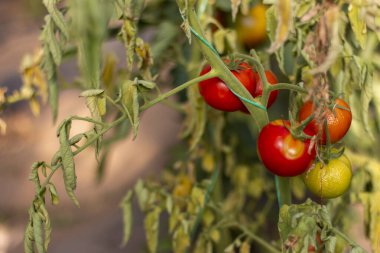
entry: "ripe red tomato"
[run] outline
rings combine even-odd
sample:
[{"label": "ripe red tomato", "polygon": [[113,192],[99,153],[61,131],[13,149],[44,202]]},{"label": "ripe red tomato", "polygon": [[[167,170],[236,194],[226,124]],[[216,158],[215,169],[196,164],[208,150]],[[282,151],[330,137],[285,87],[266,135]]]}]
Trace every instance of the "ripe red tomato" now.
[{"label": "ripe red tomato", "polygon": [[[326,108],[324,109],[326,121],[331,143],[335,143],[342,139],[345,135],[349,129],[352,121],[352,116],[349,105],[345,101],[338,98],[334,101],[336,105],[343,107],[348,109],[347,110],[339,108],[335,106],[333,110]],[[299,114],[299,120],[302,121],[309,117],[315,110],[315,107],[312,101],[307,101],[301,108]],[[318,133],[319,127],[316,120],[312,120],[305,128],[305,132],[307,131],[309,132]],[[321,142],[322,144],[326,144],[326,131],[324,126],[323,130]]]},{"label": "ripe red tomato", "polygon": [[[200,93],[205,100],[207,104],[216,109],[223,111],[231,112],[239,110],[244,106],[238,97],[233,94],[224,82],[224,81],[216,77],[209,79],[205,80],[199,83],[199,87]],[[251,94],[253,94],[256,86],[253,72],[250,65],[244,62],[240,62],[235,70],[230,70],[235,77],[240,81]],[[206,65],[201,72],[200,75],[203,75],[209,72],[211,69],[210,65]],[[224,62],[228,63],[228,59]]]},{"label": "ripe red tomato", "polygon": [[290,127],[290,122],[286,120],[275,120],[263,127],[258,138],[258,153],[261,160],[266,168],[273,173],[279,176],[287,177],[292,176],[296,176],[301,174],[308,169],[310,165],[313,161],[316,155],[314,146],[309,154],[310,140],[302,141],[293,137],[287,127]]},{"label": "ripe red tomato", "polygon": [[[254,76],[256,84],[256,88],[254,93],[252,95],[254,98],[262,96],[263,90],[263,83],[261,79],[259,74],[256,72],[254,72]],[[265,73],[267,79],[269,83],[269,84],[273,85],[278,83],[278,81],[276,77],[272,71],[268,70],[266,70]],[[275,90],[271,92],[269,96],[267,106],[265,107],[269,108],[275,101],[278,95],[278,90]],[[245,105],[241,111],[246,112],[244,113],[249,113]]]}]

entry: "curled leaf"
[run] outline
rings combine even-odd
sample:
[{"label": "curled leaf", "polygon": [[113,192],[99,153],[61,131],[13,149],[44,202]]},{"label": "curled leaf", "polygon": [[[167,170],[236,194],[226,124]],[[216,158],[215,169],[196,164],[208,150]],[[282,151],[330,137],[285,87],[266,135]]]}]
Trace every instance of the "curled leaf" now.
[{"label": "curled leaf", "polygon": [[132,207],[132,202],[131,204],[132,196],[132,191],[128,191],[121,204],[121,207],[123,211],[123,229],[124,227],[123,234],[123,238],[122,245],[125,246],[129,240],[130,238],[132,227],[133,220]]},{"label": "curled leaf", "polygon": [[276,6],[277,13],[278,17],[275,39],[268,50],[268,52],[272,53],[279,49],[285,42],[286,41],[291,30],[293,25],[293,15],[292,11],[293,9],[293,5],[292,0],[280,0],[282,1],[277,1]]},{"label": "curled leaf", "polygon": [[60,151],[60,156],[62,160],[62,165],[64,180],[65,188],[67,193],[73,202],[79,207],[79,203],[73,191],[76,189],[76,185],[77,175],[76,177],[74,158],[71,148],[70,144],[69,137],[71,126],[71,121],[64,121],[60,127],[59,130]]}]

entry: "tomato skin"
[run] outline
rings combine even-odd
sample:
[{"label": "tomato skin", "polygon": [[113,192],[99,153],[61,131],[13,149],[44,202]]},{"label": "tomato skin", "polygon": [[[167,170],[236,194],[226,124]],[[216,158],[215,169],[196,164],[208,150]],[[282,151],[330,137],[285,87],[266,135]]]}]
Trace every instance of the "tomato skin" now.
[{"label": "tomato skin", "polygon": [[276,175],[284,177],[296,176],[301,174],[307,170],[313,161],[316,155],[314,146],[311,150],[310,155],[308,152],[310,144],[310,140],[303,141],[294,138],[286,127],[290,127],[290,122],[286,120],[277,120],[271,122],[262,128],[258,138],[258,154],[265,167],[270,171]]},{"label": "tomato skin", "polygon": [[[237,111],[244,107],[243,103],[240,100],[237,96],[235,96],[227,86],[224,81],[216,77],[209,79],[205,80],[199,83],[199,89],[200,93],[208,105],[218,110],[229,112]],[[243,62],[239,64],[239,70],[230,70],[234,76],[238,79],[251,94],[254,93],[256,86],[253,72],[250,66],[246,63]],[[211,69],[211,65],[206,65],[202,70],[200,74],[201,75],[208,73]]]},{"label": "tomato skin", "polygon": [[236,24],[236,28],[238,39],[241,43],[250,48],[254,47],[260,44],[265,41],[267,37],[266,24],[266,11],[267,7],[262,4],[257,4],[250,9],[248,15],[242,15],[238,16]]},{"label": "tomato skin", "polygon": [[[251,94],[254,98],[262,96],[263,92],[263,83],[261,79],[259,74],[256,72],[254,72],[254,77],[256,85],[255,93]],[[265,74],[269,84],[274,85],[278,83],[277,77],[276,77],[272,71],[266,69]],[[275,101],[278,95],[278,90],[275,90],[271,92],[269,96],[266,108],[269,108]],[[241,110],[242,112],[249,113],[249,112],[245,106]]]},{"label": "tomato skin", "polygon": [[[341,109],[341,108],[336,107],[332,110],[326,108],[326,116],[327,126],[330,138],[330,143],[336,143],[344,137],[348,131],[350,127],[352,119],[352,115],[350,110]],[[307,101],[301,108],[299,114],[299,120],[302,121],[309,117],[314,111],[315,107],[312,101]],[[305,131],[312,132],[317,135],[318,131],[318,123],[314,119],[306,126]],[[345,101],[338,98],[334,102],[338,105],[350,109],[349,105]],[[323,125],[323,131],[321,140],[321,144],[326,144],[327,140],[326,135],[326,130]]]}]

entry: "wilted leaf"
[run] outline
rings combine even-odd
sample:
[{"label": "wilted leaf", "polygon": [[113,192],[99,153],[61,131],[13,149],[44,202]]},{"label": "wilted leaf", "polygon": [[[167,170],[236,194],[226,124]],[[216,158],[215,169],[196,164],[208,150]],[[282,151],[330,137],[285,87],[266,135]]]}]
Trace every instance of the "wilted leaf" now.
[{"label": "wilted leaf", "polygon": [[81,93],[80,96],[86,98],[86,104],[90,111],[93,118],[97,120],[100,120],[102,115],[103,116],[106,112],[106,99],[104,94],[104,90],[100,89],[90,89],[92,90],[87,90]]},{"label": "wilted leaf", "polygon": [[277,26],[275,39],[268,50],[271,54],[277,50],[284,44],[288,37],[288,35],[291,30],[293,26],[293,15],[292,11],[293,9],[293,5],[292,0],[284,0],[280,1],[277,1],[276,6],[278,20],[277,18]]},{"label": "wilted leaf", "polygon": [[79,207],[79,203],[75,196],[74,191],[76,188],[76,181],[77,177],[76,176],[74,158],[69,141],[69,137],[71,126],[71,121],[64,121],[59,129],[60,150],[60,154],[62,161],[62,166],[64,178],[65,188],[69,196],[74,203]]},{"label": "wilted leaf", "polygon": [[149,212],[146,216],[144,224],[145,228],[147,241],[148,247],[150,253],[155,253],[157,249],[158,241],[159,223],[159,219],[161,211],[160,207],[156,207],[156,208]]},{"label": "wilted leaf", "polygon": [[218,29],[213,35],[213,42],[215,46],[215,48],[219,53],[223,53],[223,52],[225,48],[225,42],[226,30],[222,29]]},{"label": "wilted leaf", "polygon": [[59,203],[59,199],[57,191],[55,187],[51,182],[47,187],[50,193],[51,199],[52,204],[54,205],[58,205]]},{"label": "wilted leaf", "polygon": [[133,128],[134,136],[136,138],[139,124],[139,107],[138,96],[138,92],[136,84],[132,81],[130,80],[126,80],[121,86],[121,101]]},{"label": "wilted leaf", "polygon": [[45,206],[42,202],[39,207],[39,213],[42,217],[44,226],[44,248],[46,252],[51,239],[51,234],[52,230],[51,223],[48,212]]},{"label": "wilted leaf", "polygon": [[367,33],[367,29],[365,19],[365,14],[362,12],[363,8],[354,3],[353,3],[349,5],[348,10],[348,15],[351,25],[351,27],[355,35],[355,37],[361,48],[364,49],[364,48],[366,44]]},{"label": "wilted leaf", "polygon": [[39,214],[34,212],[32,215],[33,229],[35,243],[37,250],[38,253],[45,253],[44,243],[44,239],[43,235],[44,231],[43,230],[43,226],[42,219]]},{"label": "wilted leaf", "polygon": [[111,1],[93,0],[69,0],[69,10],[68,14],[71,18],[70,29],[78,47],[78,53],[79,67],[83,76],[84,82],[86,88],[98,89],[100,86],[100,77],[101,59],[102,55],[101,48],[107,32],[107,28],[112,8]]},{"label": "wilted leaf", "polygon": [[63,15],[58,9],[56,5],[59,2],[55,0],[43,0],[43,3],[47,9],[51,17],[55,24],[59,29],[63,36],[67,39],[68,37],[68,28],[63,16]]},{"label": "wilted leaf", "polygon": [[180,253],[185,252],[185,251],[190,244],[190,237],[187,233],[184,228],[184,226],[180,225],[182,226],[178,226],[173,235],[173,247],[174,253]]},{"label": "wilted leaf", "polygon": [[131,204],[132,196],[132,191],[128,191],[121,204],[121,207],[123,211],[123,227],[124,229],[123,234],[123,238],[122,245],[126,245],[130,238],[132,227],[133,220],[132,207],[132,202]]},{"label": "wilted leaf", "polygon": [[116,73],[116,68],[117,60],[115,56],[111,54],[107,54],[103,62],[103,69],[101,77],[103,83],[106,88],[106,90],[111,92],[112,88],[113,80],[114,82]]},{"label": "wilted leaf", "polygon": [[[25,253],[34,253],[34,243],[35,239],[34,238],[34,234],[33,223],[31,213],[29,219],[29,220],[25,230],[24,237],[24,249]],[[30,210],[29,213],[31,212]]]},{"label": "wilted leaf", "polygon": [[233,21],[236,19],[236,16],[238,12],[240,4],[241,4],[241,0],[230,0],[231,2],[232,17]]},{"label": "wilted leaf", "polygon": [[191,195],[191,198],[194,204],[200,207],[203,207],[205,202],[205,194],[204,190],[198,187],[193,187]]},{"label": "wilted leaf", "polygon": [[134,188],[134,189],[139,206],[142,211],[146,211],[147,209],[147,205],[149,197],[149,192],[147,188],[145,186],[143,181],[142,180],[138,180]]},{"label": "wilted leaf", "polygon": [[250,253],[250,244],[246,241],[244,241],[240,247],[239,252],[240,253]]}]

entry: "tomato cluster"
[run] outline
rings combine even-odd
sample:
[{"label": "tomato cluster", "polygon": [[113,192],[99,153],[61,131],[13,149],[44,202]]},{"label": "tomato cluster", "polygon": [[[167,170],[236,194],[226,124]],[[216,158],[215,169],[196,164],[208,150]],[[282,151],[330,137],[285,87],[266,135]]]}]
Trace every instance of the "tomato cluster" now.
[{"label": "tomato cluster", "polygon": [[[332,158],[314,163],[316,156],[316,146],[326,146],[321,149],[329,149],[331,145],[340,141],[348,131],[351,123],[352,117],[349,105],[343,99],[335,98],[332,104],[319,109],[313,101],[306,101],[300,108],[297,122],[291,122],[287,120],[275,120],[263,127],[258,137],[257,148],[259,157],[266,168],[275,175],[283,177],[292,177],[307,173],[308,176],[304,176],[305,185],[315,194],[321,197],[330,198],[342,195],[348,189],[351,179],[351,166],[349,162],[345,163],[341,159],[336,161]],[[215,109],[228,112],[240,111],[248,113],[247,109],[241,101],[229,88],[223,80],[215,77],[199,82],[199,90],[206,103]],[[226,60],[224,61],[230,68],[231,73],[236,77],[253,97],[259,97],[263,95],[264,85],[259,75],[248,63]],[[271,71],[267,70],[265,74],[269,84],[274,85],[278,83],[277,78]],[[279,90],[275,90],[270,93],[267,103],[267,109],[275,102]],[[204,75],[212,70],[210,66],[206,65],[199,75]],[[323,190],[317,187],[323,185]],[[320,175],[323,168],[323,177]],[[328,178],[328,182],[323,181]]]},{"label": "tomato cluster", "polygon": [[[314,145],[310,148],[310,139],[295,139],[291,133],[291,127],[289,121],[277,120],[266,125],[260,132],[258,140],[258,152],[261,159],[266,168],[273,173],[279,176],[295,176],[304,173],[310,166],[313,162],[316,154]],[[304,129],[304,132],[313,136],[318,134],[321,128],[322,136],[319,144],[324,146],[328,135],[330,139],[330,143],[335,143],[342,139],[349,129],[352,117],[348,104],[341,99],[335,99],[332,108],[323,108],[323,120],[328,128],[319,126],[313,117]],[[300,108],[299,121],[307,120],[315,114],[316,107],[312,102],[308,101]]]},{"label": "tomato cluster", "polygon": [[[199,82],[199,90],[206,103],[215,109],[228,112],[240,111],[248,113],[247,109],[241,101],[228,87],[224,81],[217,77],[215,77]],[[262,96],[263,92],[263,83],[258,73],[253,70],[252,66],[245,62],[231,62],[225,59],[225,63],[229,66],[231,72],[243,85],[254,98]],[[273,85],[278,82],[276,76],[268,69],[265,73],[268,82]],[[270,94],[267,105],[268,109],[275,101],[278,94],[278,90],[273,90]],[[210,65],[206,65],[201,71],[200,75],[204,75],[212,70]]]},{"label": "tomato cluster", "polygon": [[[316,145],[325,147],[321,149],[329,150],[330,146],[325,146],[326,144],[331,145],[341,140],[345,135],[349,129],[351,123],[352,117],[349,105],[343,100],[338,98],[333,100],[333,104],[319,109],[320,117],[318,122],[316,119],[317,107],[313,102],[308,101],[303,104],[299,112],[299,125],[306,124],[303,130],[307,135],[298,133],[292,127],[289,121],[283,120],[277,120],[271,122],[261,129],[258,139],[258,154],[265,167],[270,171],[276,175],[286,177],[296,176],[303,174],[304,183],[309,190],[316,195],[322,198],[333,198],[342,195],[349,187],[352,175],[350,161],[343,155],[338,158],[330,158],[326,161],[318,161],[314,163],[316,155]],[[293,136],[292,133],[303,137],[298,139]],[[313,135],[315,141],[312,145],[310,140]]]}]

